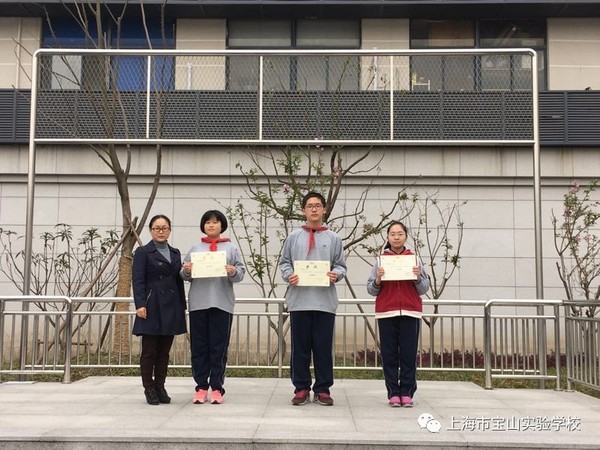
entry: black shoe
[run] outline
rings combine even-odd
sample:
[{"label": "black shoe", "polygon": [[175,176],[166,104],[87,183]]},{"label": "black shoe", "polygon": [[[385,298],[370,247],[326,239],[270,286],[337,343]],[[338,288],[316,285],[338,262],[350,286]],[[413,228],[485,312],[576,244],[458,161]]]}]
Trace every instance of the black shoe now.
[{"label": "black shoe", "polygon": [[159,396],[156,390],[157,389],[146,389],[144,392],[146,399],[147,403],[151,405],[159,405],[160,401]]},{"label": "black shoe", "polygon": [[164,387],[163,388],[159,388],[156,390],[158,397],[160,403],[167,404],[171,402],[171,399],[168,394]]}]

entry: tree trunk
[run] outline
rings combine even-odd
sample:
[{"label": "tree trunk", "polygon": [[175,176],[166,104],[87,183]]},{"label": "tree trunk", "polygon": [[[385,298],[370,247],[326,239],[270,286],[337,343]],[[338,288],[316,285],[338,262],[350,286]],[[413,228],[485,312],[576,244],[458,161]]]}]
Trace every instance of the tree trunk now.
[{"label": "tree trunk", "polygon": [[[130,316],[127,314],[118,314],[130,311],[130,301],[116,303],[116,310],[117,314],[114,321],[113,338],[113,351],[118,355],[128,355],[130,351],[130,339],[131,327]],[[136,241],[135,236],[130,236],[123,242],[123,250],[119,262],[119,273],[116,292],[117,297],[131,297],[132,267],[132,251]]]}]

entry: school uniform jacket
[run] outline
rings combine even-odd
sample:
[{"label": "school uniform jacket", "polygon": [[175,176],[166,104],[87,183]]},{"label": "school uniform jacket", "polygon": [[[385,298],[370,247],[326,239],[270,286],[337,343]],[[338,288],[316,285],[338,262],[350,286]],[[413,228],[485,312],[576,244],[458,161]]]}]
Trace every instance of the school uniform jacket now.
[{"label": "school uniform jacket", "polygon": [[[212,308],[218,308],[230,314],[234,314],[235,298],[233,284],[242,281],[246,273],[246,269],[243,263],[240,252],[234,244],[230,242],[221,242],[217,244],[217,251],[225,251],[226,255],[226,263],[235,267],[236,271],[233,276],[202,278],[193,278],[182,269],[181,274],[182,279],[191,283],[188,295],[190,311],[204,310]],[[184,262],[191,262],[191,253],[200,252],[210,252],[210,243],[200,242],[193,246],[184,258]]]},{"label": "school uniform jacket", "polygon": [[[284,244],[279,266],[282,278],[286,283],[294,272],[294,262],[301,260],[319,260],[330,261],[330,270],[337,273],[337,282],[341,281],[345,276],[347,270],[343,250],[343,244],[340,236],[330,230],[326,230],[315,233],[315,247],[308,253],[310,234],[306,229],[301,228],[290,233]],[[338,304],[338,298],[335,286],[332,282],[328,287],[321,287],[288,285],[285,297],[287,306],[289,311],[320,311],[335,314]]]},{"label": "school uniform jacket", "polygon": [[[419,266],[421,274],[419,281],[411,280],[398,280],[382,281],[379,286],[375,284],[379,264],[377,260],[372,268],[370,276],[367,283],[367,291],[372,295],[376,296],[375,315],[376,319],[388,318],[398,316],[409,316],[421,318],[422,314],[422,300],[420,296],[426,293],[429,288],[430,284],[429,278],[419,260]],[[401,255],[413,255],[414,253],[410,250],[405,248]],[[393,255],[397,254],[388,249],[384,251],[383,255]]]}]

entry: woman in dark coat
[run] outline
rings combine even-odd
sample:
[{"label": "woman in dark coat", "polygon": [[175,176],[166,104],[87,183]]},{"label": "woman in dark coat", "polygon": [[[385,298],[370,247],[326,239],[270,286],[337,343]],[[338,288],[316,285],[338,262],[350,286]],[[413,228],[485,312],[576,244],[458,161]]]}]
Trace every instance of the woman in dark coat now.
[{"label": "woman in dark coat", "polygon": [[158,215],[151,218],[149,226],[152,239],[147,245],[138,248],[134,253],[132,281],[136,315],[132,334],[142,337],[140,365],[142,381],[147,402],[152,405],[163,403],[170,403],[170,398],[164,386],[168,368],[169,354],[175,335],[186,333],[185,309],[186,303],[183,281],[179,275],[181,268],[181,255],[179,250],[168,245],[167,241],[171,231],[171,222],[165,215]]}]

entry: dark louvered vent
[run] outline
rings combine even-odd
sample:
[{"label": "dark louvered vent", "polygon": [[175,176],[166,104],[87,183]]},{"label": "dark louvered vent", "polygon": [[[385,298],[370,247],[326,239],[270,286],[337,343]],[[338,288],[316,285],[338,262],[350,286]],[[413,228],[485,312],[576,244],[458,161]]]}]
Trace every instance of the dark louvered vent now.
[{"label": "dark louvered vent", "polygon": [[567,99],[567,93],[560,91],[548,91],[540,94],[539,99],[540,123],[540,139],[543,144],[550,145],[562,145],[566,143],[565,114],[565,107]]},{"label": "dark louvered vent", "polygon": [[11,89],[9,90],[0,90],[0,143],[27,143],[29,140],[30,99],[30,90],[17,90]]},{"label": "dark louvered vent", "polygon": [[596,91],[576,91],[568,93],[566,108],[567,112],[566,129],[566,140],[573,145],[598,145],[600,142],[600,92]]},{"label": "dark louvered vent", "polygon": [[[447,93],[397,92],[394,97],[394,138],[400,140],[439,139],[529,139],[531,127],[530,94],[517,92]],[[381,92],[337,92],[271,92],[263,98],[263,135],[265,139],[302,139],[308,138],[389,140],[390,105],[388,96]],[[257,93],[226,91],[176,91],[167,93],[160,109],[151,108],[151,137],[186,139],[257,139]],[[105,137],[108,130],[115,137],[144,138],[146,96],[139,92],[123,93],[122,102],[114,105],[112,117],[108,118],[94,107],[94,102],[77,91],[45,91],[40,97],[38,107],[38,137]],[[539,94],[540,128],[541,144],[547,146],[600,146],[600,91],[546,91]],[[27,144],[29,139],[30,90],[0,90],[0,144]],[[159,113],[164,119],[162,132],[157,128]]]}]

